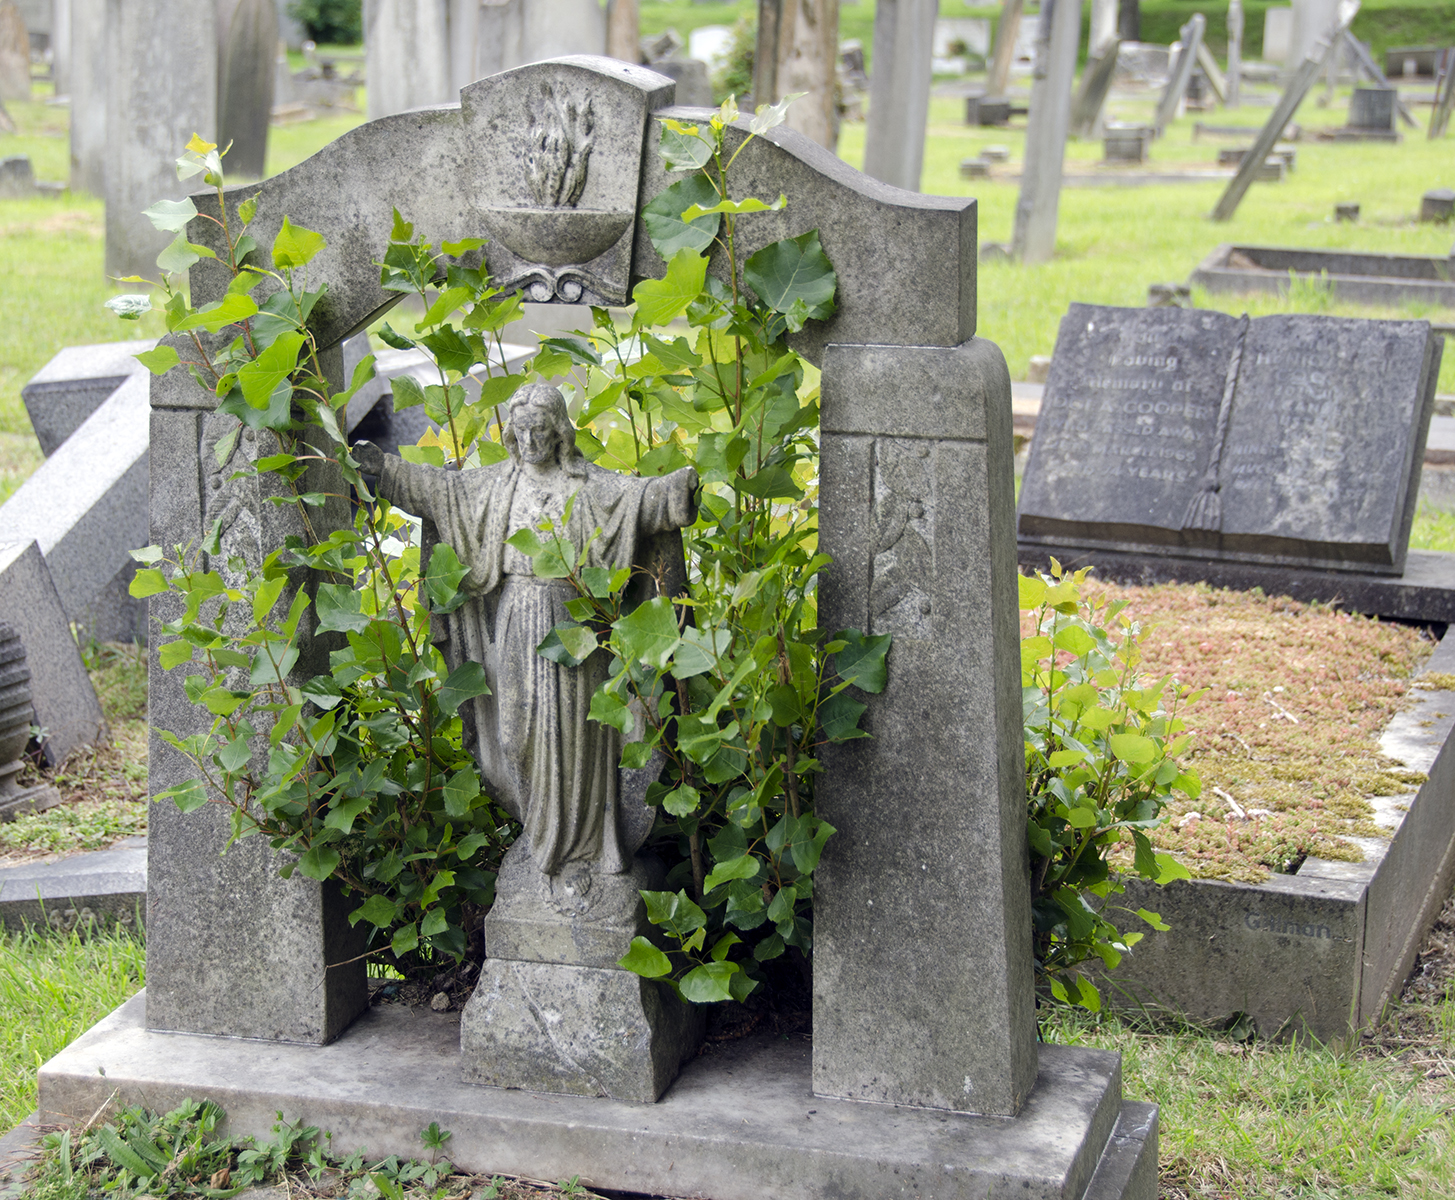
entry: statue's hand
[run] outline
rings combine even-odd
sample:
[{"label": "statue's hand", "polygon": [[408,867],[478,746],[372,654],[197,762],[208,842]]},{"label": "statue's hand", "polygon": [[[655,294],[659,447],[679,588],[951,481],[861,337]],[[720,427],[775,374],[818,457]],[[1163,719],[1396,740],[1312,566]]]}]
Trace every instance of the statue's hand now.
[{"label": "statue's hand", "polygon": [[385,461],[384,451],[370,441],[365,440],[354,444],[351,448],[351,453],[358,464],[361,472],[376,477],[382,474]]}]

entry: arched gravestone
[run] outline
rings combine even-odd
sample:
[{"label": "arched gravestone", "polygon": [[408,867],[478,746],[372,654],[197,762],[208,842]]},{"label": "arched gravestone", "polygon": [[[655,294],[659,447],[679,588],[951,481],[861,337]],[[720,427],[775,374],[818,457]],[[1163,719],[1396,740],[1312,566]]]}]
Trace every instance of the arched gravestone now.
[{"label": "arched gravestone", "polygon": [[[284,881],[262,838],[229,848],[224,814],[154,805],[149,838],[148,985],[143,1019],[134,1006],[83,1043],[42,1071],[42,1108],[81,1111],[104,1054],[107,1088],[227,1095],[232,1133],[264,1132],[278,1104],[382,1153],[413,1153],[416,1106],[456,1132],[451,1157],[477,1169],[586,1174],[602,1186],[729,1197],[794,1196],[979,1195],[1012,1179],[1017,1195],[1081,1196],[1094,1176],[1095,1196],[1155,1194],[1155,1107],[1121,1104],[1115,1055],[1035,1044],[1022,759],[1009,377],[999,349],[975,336],[975,201],[913,195],[864,177],[794,131],[754,139],[733,168],[742,194],[788,195],[787,209],[747,224],[739,252],[817,227],[839,277],[839,312],[796,335],[798,348],[822,367],[821,546],[835,557],[821,584],[821,625],[894,633],[887,690],[867,699],[869,738],[850,743],[827,762],[819,811],[837,827],[817,874],[813,1056],[764,1044],[735,1060],[700,1058],[656,1107],[462,1085],[456,1033],[398,1029],[376,1009],[345,1032],[367,1005],[362,964],[337,965],[359,953],[337,892],[297,875]],[[672,110],[669,79],[614,60],[575,57],[530,65],[465,87],[460,105],[400,114],[357,128],[283,176],[229,193],[229,204],[260,195],[253,235],[266,248],[285,216],[328,237],[308,276],[330,287],[313,314],[336,373],[341,343],[391,304],[376,272],[397,207],[435,242],[487,233],[490,271],[557,300],[622,304],[636,281],[665,270],[634,214],[669,182],[653,149],[656,115],[705,118],[701,110]],[[152,541],[166,546],[198,539],[216,511],[232,512],[230,550],[257,555],[289,533],[291,509],[265,503],[263,480],[230,481],[212,466],[214,398],[177,368],[152,382]],[[517,150],[532,103],[544,94],[590,101],[595,123],[589,170],[568,215],[532,194]],[[204,720],[152,658],[151,725],[187,734]],[[334,1045],[326,1049],[268,1050],[269,1083],[251,1085],[255,1051],[240,1041],[159,1038],[149,1030]],[[179,781],[186,765],[155,735],[150,749],[153,794]],[[194,303],[216,298],[226,277],[204,259],[191,274]],[[317,529],[348,515],[328,508],[311,514]],[[234,452],[250,458],[269,452],[259,438]],[[374,1095],[368,1120],[357,1120],[359,1094]],[[210,226],[198,219],[188,237],[204,241]],[[154,618],[175,616],[158,596]]]}]

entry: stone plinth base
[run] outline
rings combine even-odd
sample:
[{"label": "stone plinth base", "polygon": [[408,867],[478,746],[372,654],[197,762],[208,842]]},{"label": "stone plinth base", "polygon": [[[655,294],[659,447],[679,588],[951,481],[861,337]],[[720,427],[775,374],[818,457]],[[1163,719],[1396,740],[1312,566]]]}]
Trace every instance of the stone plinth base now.
[{"label": "stone plinth base", "polygon": [[46,1064],[39,1072],[40,1119],[86,1121],[115,1090],[117,1100],[165,1111],[187,1098],[213,1099],[227,1111],[226,1136],[268,1138],[277,1111],[332,1132],[335,1153],[365,1148],[370,1156],[421,1154],[418,1132],[433,1121],[452,1132],[449,1157],[463,1169],[553,1179],[576,1176],[592,1187],[721,1200],[873,1200],[904,1196],[935,1200],[1014,1196],[1019,1200],[1154,1200],[1157,1186],[1157,1109],[1121,1098],[1119,1056],[1108,1052],[1042,1044],[1037,1085],[1017,1118],[988,1118],[818,1098],[812,1094],[808,1043],[754,1037],[695,1058],[657,1105],[470,1086],[460,1081],[459,1016],[385,1005],[368,1010],[334,1044],[315,1046],[148,1032],[144,994],[134,998]]},{"label": "stone plinth base", "polygon": [[701,1019],[667,987],[624,970],[488,959],[461,1019],[461,1070],[466,1083],[649,1103],[657,1100],[701,1041]]}]

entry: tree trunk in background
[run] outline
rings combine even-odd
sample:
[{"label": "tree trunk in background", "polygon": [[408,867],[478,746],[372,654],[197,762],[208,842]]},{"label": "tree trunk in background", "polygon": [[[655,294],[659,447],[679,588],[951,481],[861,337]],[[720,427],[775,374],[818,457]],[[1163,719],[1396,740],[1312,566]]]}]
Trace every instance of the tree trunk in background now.
[{"label": "tree trunk in background", "polygon": [[1130,41],[1137,42],[1141,41],[1140,30],[1140,15],[1139,0],[1118,0],[1118,37],[1125,42]]},{"label": "tree trunk in background", "polygon": [[787,95],[800,92],[807,93],[788,109],[786,124],[830,150],[836,148],[838,133],[837,79],[839,0],[759,0],[753,95],[753,106],[776,103]]},{"label": "tree trunk in background", "polygon": [[606,53],[610,57],[633,63],[641,63],[639,16],[639,0],[610,0],[608,11]]},{"label": "tree trunk in background", "polygon": [[1007,86],[1025,0],[1003,0],[1003,11],[996,33],[991,65],[987,80],[986,95],[996,97],[1004,95]]}]

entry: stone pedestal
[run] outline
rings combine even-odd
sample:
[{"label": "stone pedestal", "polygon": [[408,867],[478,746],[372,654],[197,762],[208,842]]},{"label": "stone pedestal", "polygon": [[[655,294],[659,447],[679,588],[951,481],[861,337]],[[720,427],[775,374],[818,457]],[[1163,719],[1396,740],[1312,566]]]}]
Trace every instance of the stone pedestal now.
[{"label": "stone pedestal", "polygon": [[461,1076],[470,1083],[649,1103],[657,1100],[701,1041],[701,1014],[682,1002],[666,985],[647,980],[616,966],[636,935],[651,932],[640,892],[662,887],[660,864],[638,856],[629,871],[619,874],[600,872],[583,863],[567,863],[554,877],[543,874],[530,857],[528,839],[521,837],[506,856],[496,883],[497,898],[483,924],[487,961],[461,1021]]}]

